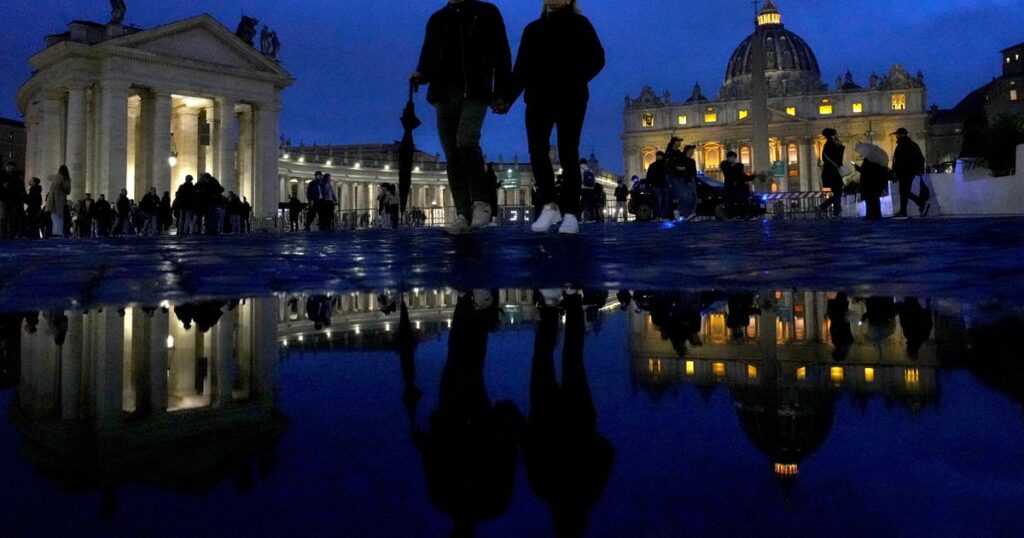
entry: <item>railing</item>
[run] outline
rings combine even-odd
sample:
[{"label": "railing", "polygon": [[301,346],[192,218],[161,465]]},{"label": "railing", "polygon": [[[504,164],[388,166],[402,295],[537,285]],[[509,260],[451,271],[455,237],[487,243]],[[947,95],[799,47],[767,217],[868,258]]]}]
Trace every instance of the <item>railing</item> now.
[{"label": "railing", "polygon": [[816,191],[812,192],[769,193],[761,194],[762,200],[766,203],[767,214],[771,217],[784,219],[817,218],[822,215],[818,208],[831,197],[831,193],[827,192]]}]

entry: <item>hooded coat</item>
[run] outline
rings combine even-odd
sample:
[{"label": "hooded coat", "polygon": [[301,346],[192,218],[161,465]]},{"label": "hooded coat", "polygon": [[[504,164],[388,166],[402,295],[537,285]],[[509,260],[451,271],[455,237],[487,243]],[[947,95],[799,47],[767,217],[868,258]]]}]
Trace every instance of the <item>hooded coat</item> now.
[{"label": "hooded coat", "polygon": [[70,187],[61,174],[55,174],[49,177],[50,186],[50,190],[47,196],[46,206],[46,210],[52,214],[56,214],[60,215],[64,214],[67,204],[67,199],[70,189]]}]

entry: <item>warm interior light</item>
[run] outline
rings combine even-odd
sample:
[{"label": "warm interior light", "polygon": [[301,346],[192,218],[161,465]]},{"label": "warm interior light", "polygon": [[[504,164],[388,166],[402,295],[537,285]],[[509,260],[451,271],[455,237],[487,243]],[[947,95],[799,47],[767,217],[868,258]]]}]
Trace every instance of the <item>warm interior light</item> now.
[{"label": "warm interior light", "polygon": [[175,344],[174,336],[170,335],[167,337],[166,344],[168,349],[173,349]]},{"label": "warm interior light", "polygon": [[695,365],[694,361],[686,361],[685,366],[686,376],[690,376],[694,375],[695,371]]},{"label": "warm interior light", "polygon": [[176,166],[178,161],[176,155],[172,154],[168,159],[168,163],[171,168],[172,166],[172,168]]}]

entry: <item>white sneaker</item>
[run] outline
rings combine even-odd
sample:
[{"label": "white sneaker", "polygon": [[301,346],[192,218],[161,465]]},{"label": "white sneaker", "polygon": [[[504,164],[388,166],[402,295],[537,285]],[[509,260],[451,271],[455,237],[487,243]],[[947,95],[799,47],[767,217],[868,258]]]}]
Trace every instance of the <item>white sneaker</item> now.
[{"label": "white sneaker", "polygon": [[575,215],[566,214],[563,219],[559,231],[560,234],[579,234],[579,223]]},{"label": "white sneaker", "polygon": [[490,204],[478,201],[473,203],[472,218],[471,228],[476,229],[486,227],[491,221],[492,212]]},{"label": "white sneaker", "polygon": [[680,211],[676,210],[673,211],[674,219],[676,221],[678,221],[682,220],[681,214]]},{"label": "white sneaker", "polygon": [[468,221],[464,216],[458,215],[452,224],[451,224],[446,228],[446,232],[450,235],[461,235],[471,233],[472,229]]},{"label": "white sneaker", "polygon": [[535,232],[542,233],[549,231],[550,228],[562,222],[562,216],[557,204],[552,203],[544,206],[544,207],[538,219],[531,225],[531,229]]}]

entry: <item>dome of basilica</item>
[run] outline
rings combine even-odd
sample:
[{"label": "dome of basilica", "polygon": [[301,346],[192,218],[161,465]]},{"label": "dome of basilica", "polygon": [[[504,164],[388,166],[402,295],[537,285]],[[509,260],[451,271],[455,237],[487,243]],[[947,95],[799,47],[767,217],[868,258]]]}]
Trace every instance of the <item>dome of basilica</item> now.
[{"label": "dome of basilica", "polygon": [[[768,0],[758,15],[757,23],[763,40],[766,57],[765,64],[770,96],[774,97],[820,91],[822,87],[820,68],[814,52],[802,38],[784,27],[781,21],[781,15],[772,0]],[[726,77],[719,96],[723,99],[741,99],[750,97],[753,43],[756,34],[752,34],[741,43],[732,55],[727,66]]]}]

